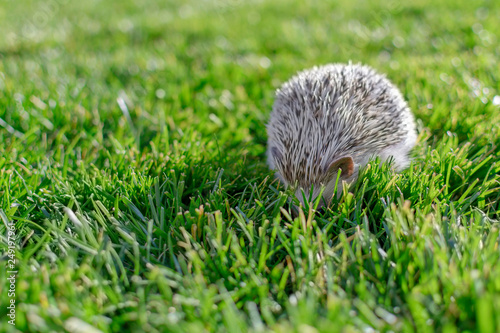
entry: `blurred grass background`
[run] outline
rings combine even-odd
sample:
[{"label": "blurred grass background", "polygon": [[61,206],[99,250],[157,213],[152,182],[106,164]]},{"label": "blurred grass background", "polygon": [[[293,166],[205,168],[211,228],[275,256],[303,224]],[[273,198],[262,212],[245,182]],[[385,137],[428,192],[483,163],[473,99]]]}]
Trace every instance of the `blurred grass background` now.
[{"label": "blurred grass background", "polygon": [[[0,7],[0,203],[3,223],[15,220],[18,240],[17,327],[1,321],[0,327],[13,331],[78,331],[85,323],[101,331],[304,331],[471,331],[492,332],[500,330],[500,274],[498,263],[500,76],[498,67],[500,6],[497,1],[309,1],[125,1],[7,0]],[[372,166],[344,198],[321,216],[306,212],[296,220],[288,219],[287,193],[275,184],[265,164],[265,123],[271,109],[275,89],[297,71],[327,62],[363,62],[386,74],[400,88],[418,120],[419,138],[412,167],[401,175]],[[1,303],[9,302],[5,288],[0,290]],[[6,238],[1,238],[1,248],[6,249]]]}]

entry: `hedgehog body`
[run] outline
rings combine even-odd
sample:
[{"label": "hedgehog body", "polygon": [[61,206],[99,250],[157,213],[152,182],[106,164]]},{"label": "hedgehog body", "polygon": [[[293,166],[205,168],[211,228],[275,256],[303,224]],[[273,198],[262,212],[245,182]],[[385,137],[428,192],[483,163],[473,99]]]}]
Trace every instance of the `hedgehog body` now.
[{"label": "hedgehog body", "polygon": [[[275,169],[277,177],[288,186],[296,186],[298,200],[302,202],[301,189],[307,194],[313,186],[313,198],[317,197],[322,185],[326,186],[322,196],[329,202],[333,196],[337,173],[341,168],[341,180],[351,182],[357,178],[359,168],[367,164],[370,158],[379,156],[383,162],[392,156],[395,169],[400,170],[408,166],[409,162],[408,154],[416,142],[416,130],[413,116],[400,92],[385,76],[378,73],[368,66],[358,65],[331,64],[301,71],[278,89],[267,129],[268,133],[268,163],[271,169]],[[342,186],[339,186],[337,196],[341,193]]]}]

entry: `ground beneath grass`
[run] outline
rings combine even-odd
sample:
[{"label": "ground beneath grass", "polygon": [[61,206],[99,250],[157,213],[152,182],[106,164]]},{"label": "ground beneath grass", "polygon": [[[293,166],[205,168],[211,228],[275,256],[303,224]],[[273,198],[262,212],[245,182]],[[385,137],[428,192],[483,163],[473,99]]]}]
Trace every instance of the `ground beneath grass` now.
[{"label": "ground beneath grass", "polygon": [[[2,253],[0,269],[0,331],[15,332],[366,332],[500,331],[500,203],[500,74],[498,63],[500,56],[500,4],[496,1],[414,1],[410,2],[332,1],[135,1],[63,1],[6,0],[0,9],[0,246]],[[308,206],[293,220],[286,190],[279,187],[265,165],[266,124],[276,88],[297,71],[318,64],[349,61],[365,63],[386,74],[400,88],[418,120],[419,139],[411,167],[399,175],[374,162],[328,211],[315,214]],[[7,304],[15,300],[15,326],[9,323]],[[13,270],[18,270],[13,297],[8,278]]]}]

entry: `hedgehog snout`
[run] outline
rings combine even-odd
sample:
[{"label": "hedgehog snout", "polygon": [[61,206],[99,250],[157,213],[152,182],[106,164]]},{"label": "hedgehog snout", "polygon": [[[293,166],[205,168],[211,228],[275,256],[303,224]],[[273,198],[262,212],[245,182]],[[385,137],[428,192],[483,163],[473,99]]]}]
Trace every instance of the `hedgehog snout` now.
[{"label": "hedgehog snout", "polygon": [[[295,196],[298,200],[302,207],[305,207],[305,200],[311,205],[315,205],[314,204],[320,194],[322,196],[316,209],[318,210],[325,206],[328,206],[333,197],[334,193],[334,185],[337,179],[333,179],[333,188],[331,185],[331,181],[326,184],[313,184],[305,188],[299,186],[295,191]],[[341,194],[341,191],[337,193]]]}]

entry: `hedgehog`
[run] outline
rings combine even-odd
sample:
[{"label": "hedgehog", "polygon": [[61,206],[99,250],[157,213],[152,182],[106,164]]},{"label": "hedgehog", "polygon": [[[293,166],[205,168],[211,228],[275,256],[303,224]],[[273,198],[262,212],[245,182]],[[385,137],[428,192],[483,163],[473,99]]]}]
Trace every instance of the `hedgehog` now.
[{"label": "hedgehog", "polygon": [[359,170],[373,158],[379,157],[382,162],[392,158],[394,170],[401,171],[410,164],[409,154],[416,142],[417,137],[414,118],[400,91],[383,75],[366,65],[348,63],[318,66],[299,72],[277,90],[274,104],[267,127],[268,138],[267,157],[270,169],[275,170],[277,178],[288,187],[292,187],[299,202],[304,205],[303,193],[314,201],[323,189],[320,207],[329,204],[335,194],[335,186],[339,171],[341,181],[337,187],[336,197],[341,198],[343,182],[351,185],[358,177]]}]

